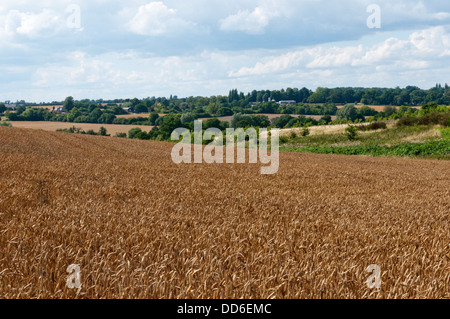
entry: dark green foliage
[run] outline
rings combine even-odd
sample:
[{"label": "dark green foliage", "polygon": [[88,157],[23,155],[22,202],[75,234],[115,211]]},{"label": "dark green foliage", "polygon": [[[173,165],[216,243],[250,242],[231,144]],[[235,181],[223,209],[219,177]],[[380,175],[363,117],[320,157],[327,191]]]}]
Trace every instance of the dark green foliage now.
[{"label": "dark green foliage", "polygon": [[158,126],[159,126],[159,130],[163,139],[168,140],[175,129],[183,127],[183,125],[181,122],[181,115],[172,113],[160,118],[156,121]]},{"label": "dark green foliage", "polygon": [[136,137],[135,136],[139,133],[142,132],[142,129],[138,128],[132,128],[134,129],[130,129],[128,133],[128,138],[132,139]]},{"label": "dark green foliage", "polygon": [[145,140],[149,140],[151,139],[151,135],[145,132],[145,131],[141,131],[139,132],[132,138],[136,139]]},{"label": "dark green foliage", "polygon": [[107,129],[102,126],[99,131],[99,134],[102,136],[107,136]]},{"label": "dark green foliage", "polygon": [[444,113],[432,112],[434,113],[429,113],[423,116],[414,116],[408,115],[400,119],[396,126],[402,126],[425,125],[435,125],[450,126],[450,113]]},{"label": "dark green foliage", "polygon": [[252,126],[255,127],[266,127],[270,126],[270,122],[268,117],[264,115],[245,115],[240,113],[236,113],[232,118],[230,123],[230,127],[235,128],[243,128]]},{"label": "dark green foliage", "polygon": [[216,115],[219,117],[230,116],[234,114],[233,110],[231,108],[227,107],[222,107],[220,108],[219,108]]},{"label": "dark green foliage", "polygon": [[305,137],[310,135],[310,130],[307,128],[303,128],[301,133],[302,137]]},{"label": "dark green foliage", "polygon": [[59,129],[55,130],[58,132],[62,132],[75,134],[92,135],[107,136],[111,136],[107,134],[107,130],[103,127],[100,128],[99,132],[95,132],[95,131],[91,129],[92,130],[84,131],[83,129],[73,126],[73,127],[66,129]]},{"label": "dark green foliage", "polygon": [[326,125],[327,124],[328,124],[332,122],[332,117],[330,115],[327,115],[323,116],[320,120],[320,121],[324,121]]},{"label": "dark green foliage", "polygon": [[141,103],[140,103],[135,106],[134,107],[135,112],[138,113],[147,113],[148,111],[148,110],[147,106]]},{"label": "dark green foliage", "polygon": [[12,124],[10,122],[2,121],[0,123],[0,127],[12,127]]},{"label": "dark green foliage", "polygon": [[26,111],[26,107],[24,105],[20,105],[16,107],[16,114],[19,115],[20,115]]},{"label": "dark green foliage", "polygon": [[387,129],[387,124],[384,122],[374,122],[367,125],[363,125],[356,127],[361,131],[370,131],[374,130]]},{"label": "dark green foliage", "polygon": [[363,106],[363,107],[357,110],[360,115],[365,117],[368,116],[374,116],[378,114],[378,112],[377,111],[373,109],[368,106]]},{"label": "dark green foliage", "polygon": [[156,122],[159,117],[159,114],[155,112],[152,112],[150,115],[149,120],[149,124],[151,125],[155,125]]},{"label": "dark green foliage", "polygon": [[347,138],[352,141],[356,139],[357,137],[357,127],[349,125],[351,126],[347,127],[345,131],[346,133]]},{"label": "dark green foliage", "polygon": [[64,102],[63,107],[67,112],[70,112],[74,107],[74,100],[72,96],[70,96],[66,98]]},{"label": "dark green foliage", "polygon": [[227,122],[219,121],[221,120],[215,118],[213,119],[209,119],[205,121],[203,121],[202,126],[204,130],[206,130],[210,128],[216,128],[222,131],[226,130],[229,126],[229,123]]},{"label": "dark green foliage", "polygon": [[386,106],[385,107],[383,112],[385,117],[389,117],[395,113],[396,113],[396,108],[392,106],[388,106],[390,105]]},{"label": "dark green foliage", "polygon": [[336,116],[337,114],[337,119],[344,119],[348,121],[355,121],[358,117],[359,115],[357,110],[355,106],[351,104],[348,104],[341,109],[337,111]]},{"label": "dark green foliage", "polygon": [[279,117],[271,120],[271,125],[274,127],[279,128],[283,128],[293,119],[295,119],[292,116],[288,115],[284,115]]}]

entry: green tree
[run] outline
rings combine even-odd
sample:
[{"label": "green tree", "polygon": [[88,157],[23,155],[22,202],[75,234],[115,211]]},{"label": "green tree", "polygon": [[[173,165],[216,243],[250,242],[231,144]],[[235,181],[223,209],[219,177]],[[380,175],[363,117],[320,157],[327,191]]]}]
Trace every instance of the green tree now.
[{"label": "green tree", "polygon": [[136,113],[146,113],[148,112],[148,108],[142,103],[137,104],[134,108]]},{"label": "green tree", "polygon": [[358,117],[358,112],[356,108],[353,104],[346,104],[342,109],[338,110],[336,114],[338,119],[342,120],[343,119],[350,121],[355,121]]},{"label": "green tree", "polygon": [[26,111],[26,107],[22,105],[20,105],[16,107],[16,114],[19,115],[20,115]]},{"label": "green tree", "polygon": [[64,104],[63,103],[63,108],[68,112],[70,112],[74,107],[74,100],[72,96],[70,96],[66,98]]},{"label": "green tree", "polygon": [[332,122],[332,117],[330,115],[327,115],[323,116],[320,120],[320,121],[324,121],[326,124],[330,124],[328,123]]},{"label": "green tree", "polygon": [[149,117],[150,126],[151,125],[155,125],[157,120],[158,120],[159,116],[160,115],[156,112],[152,112]]},{"label": "green tree", "polygon": [[107,136],[107,129],[102,126],[101,128],[100,126],[99,134],[102,136]]},{"label": "green tree", "polygon": [[283,128],[293,119],[295,119],[292,116],[288,115],[282,115],[282,116],[272,119],[271,123],[272,125],[273,126],[277,128]]},{"label": "green tree", "polygon": [[98,123],[107,124],[112,124],[116,118],[117,117],[113,114],[109,113],[103,113],[98,120]]},{"label": "green tree", "polygon": [[385,116],[388,117],[389,117],[395,113],[396,113],[396,108],[392,106],[385,106],[384,111]]},{"label": "green tree", "polygon": [[375,110],[366,105],[364,106],[358,110],[358,113],[363,116],[374,116],[379,113]]},{"label": "green tree", "polygon": [[72,108],[70,112],[66,115],[66,118],[67,122],[74,122],[76,118],[82,115],[78,108],[74,107],[75,108]]},{"label": "green tree", "polygon": [[94,108],[89,115],[89,122],[92,123],[100,123],[99,120],[103,113],[99,108]]},{"label": "green tree", "polygon": [[160,131],[161,132],[164,139],[169,139],[173,131],[178,128],[182,127],[181,119],[181,115],[171,113],[163,117],[159,123],[159,127]]},{"label": "green tree", "polygon": [[128,137],[131,139],[135,138],[135,137],[137,134],[142,132],[142,129],[138,128],[132,128],[134,129],[130,129],[128,133]]},{"label": "green tree", "polygon": [[0,113],[4,113],[7,109],[5,105],[6,104],[0,103]]},{"label": "green tree", "polygon": [[217,116],[221,117],[225,116],[229,116],[233,115],[233,111],[228,107],[223,107],[219,108],[217,112]]}]

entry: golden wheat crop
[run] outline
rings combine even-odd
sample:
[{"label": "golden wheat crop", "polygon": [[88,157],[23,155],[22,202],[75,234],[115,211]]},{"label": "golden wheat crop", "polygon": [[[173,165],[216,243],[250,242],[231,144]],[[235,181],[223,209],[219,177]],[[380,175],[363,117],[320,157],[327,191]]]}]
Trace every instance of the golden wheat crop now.
[{"label": "golden wheat crop", "polygon": [[[339,156],[281,153],[279,174],[260,176],[260,165],[237,164],[233,165],[174,165],[170,156],[172,144],[0,127],[0,297],[7,298],[449,298],[450,270],[450,163],[445,161]],[[368,265],[380,265],[382,282],[381,289],[369,289],[366,284]],[[73,264],[80,265],[82,286],[79,290],[67,288],[67,267]]]}]

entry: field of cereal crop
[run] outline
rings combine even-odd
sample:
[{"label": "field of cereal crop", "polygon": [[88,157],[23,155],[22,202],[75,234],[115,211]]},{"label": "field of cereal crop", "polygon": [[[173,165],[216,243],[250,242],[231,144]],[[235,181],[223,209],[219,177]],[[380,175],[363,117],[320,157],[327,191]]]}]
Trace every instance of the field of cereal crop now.
[{"label": "field of cereal crop", "polygon": [[[449,298],[450,276],[450,163],[446,161],[308,154],[281,152],[280,169],[277,175],[260,175],[260,164],[174,165],[170,156],[173,144],[0,127],[0,297],[9,298]],[[67,267],[73,264],[80,265],[82,286],[79,291],[67,287]],[[382,282],[380,290],[368,288],[366,267],[373,264],[380,265]]]}]

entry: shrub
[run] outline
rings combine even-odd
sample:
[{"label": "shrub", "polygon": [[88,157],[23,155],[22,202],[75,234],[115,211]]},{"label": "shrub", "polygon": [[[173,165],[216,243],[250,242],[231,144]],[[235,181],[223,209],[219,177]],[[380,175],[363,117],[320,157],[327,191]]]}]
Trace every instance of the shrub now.
[{"label": "shrub", "polygon": [[303,128],[301,133],[302,137],[305,137],[310,135],[310,130],[307,128]]},{"label": "shrub", "polygon": [[134,136],[134,139],[146,140],[150,140],[151,138],[151,136],[147,133],[144,131],[142,131],[138,133]]},{"label": "shrub", "polygon": [[10,122],[2,121],[4,122],[0,122],[0,126],[3,127],[12,127],[12,124]]},{"label": "shrub", "polygon": [[116,133],[115,137],[122,138],[126,138],[127,136],[127,134],[125,133]]},{"label": "shrub", "polygon": [[450,113],[431,112],[423,116],[417,117],[406,116],[399,120],[399,121],[396,126],[403,126],[424,125],[426,126],[431,125],[435,125],[450,126]]},{"label": "shrub", "polygon": [[107,136],[107,129],[102,126],[99,131],[99,135],[103,136]]},{"label": "shrub", "polygon": [[363,131],[369,131],[374,130],[387,129],[387,124],[384,122],[374,122],[368,125],[364,125],[358,126],[358,130]]},{"label": "shrub", "polygon": [[287,143],[288,142],[288,138],[285,136],[280,136],[280,138],[279,139],[281,144]]},{"label": "shrub", "polygon": [[134,129],[130,129],[128,133],[128,138],[132,139],[136,137],[135,136],[139,133],[143,131],[139,128],[132,128]]},{"label": "shrub", "polygon": [[350,125],[345,131],[346,131],[347,138],[350,140],[355,140],[357,137],[357,128],[354,126]]}]

